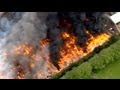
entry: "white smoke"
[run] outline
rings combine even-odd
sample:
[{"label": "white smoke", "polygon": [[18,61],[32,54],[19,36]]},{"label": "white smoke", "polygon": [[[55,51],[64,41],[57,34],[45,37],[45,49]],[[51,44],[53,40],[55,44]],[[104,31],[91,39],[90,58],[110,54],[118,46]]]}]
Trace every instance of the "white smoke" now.
[{"label": "white smoke", "polygon": [[[22,14],[19,12],[8,12],[5,16],[4,14],[3,16],[4,12],[1,12],[0,15],[1,16],[0,19],[0,78],[7,79],[11,79],[15,77],[15,73],[12,68],[13,68],[13,63],[16,59],[13,53],[14,53],[14,48],[21,44],[26,42],[32,44],[34,47],[38,45],[39,44],[39,40],[46,37],[46,31],[47,27],[45,23],[46,16],[49,14],[46,12],[25,12]],[[40,50],[42,51],[38,51],[36,54],[36,68],[34,68],[32,73],[28,71],[28,72],[32,74],[36,73],[38,69],[39,70],[46,70],[45,65],[43,58],[44,55],[42,55],[42,53],[45,54],[47,52],[43,50],[44,51]],[[24,58],[22,61],[21,59],[21,62],[24,66],[29,60],[28,61],[25,57],[26,62],[24,62]],[[37,59],[41,60],[39,61],[37,61]],[[39,58],[37,58],[38,57],[39,55]],[[33,76],[35,75],[31,75]],[[33,78],[35,77],[31,77]],[[20,14],[22,15],[19,15]]]}]

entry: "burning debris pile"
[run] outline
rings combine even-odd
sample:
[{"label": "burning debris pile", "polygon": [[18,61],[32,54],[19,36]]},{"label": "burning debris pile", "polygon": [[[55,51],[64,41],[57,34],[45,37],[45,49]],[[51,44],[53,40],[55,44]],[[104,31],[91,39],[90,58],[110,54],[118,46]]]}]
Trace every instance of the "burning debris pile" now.
[{"label": "burning debris pile", "polygon": [[98,12],[22,12],[9,12],[7,13],[3,13],[0,18],[0,78],[14,78],[18,79],[33,78],[46,78],[46,77],[51,75],[57,73],[74,62],[91,52],[96,47],[103,44],[105,42],[111,37],[102,30],[101,21],[101,15],[104,13]]}]

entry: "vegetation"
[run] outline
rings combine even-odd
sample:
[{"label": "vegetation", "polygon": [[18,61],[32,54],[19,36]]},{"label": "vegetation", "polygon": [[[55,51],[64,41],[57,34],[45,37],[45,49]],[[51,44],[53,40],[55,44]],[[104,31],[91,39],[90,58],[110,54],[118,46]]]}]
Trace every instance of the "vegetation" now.
[{"label": "vegetation", "polygon": [[120,78],[120,60],[118,60],[112,63],[102,70],[98,72],[93,74],[92,76],[93,78],[106,79],[116,79]]},{"label": "vegetation", "polygon": [[61,78],[63,79],[67,78],[66,77],[70,79],[75,78],[73,79],[86,78],[90,78],[92,73],[92,68],[90,64],[91,63],[86,62],[77,67],[73,68],[74,69],[68,72],[67,73],[64,77]]}]

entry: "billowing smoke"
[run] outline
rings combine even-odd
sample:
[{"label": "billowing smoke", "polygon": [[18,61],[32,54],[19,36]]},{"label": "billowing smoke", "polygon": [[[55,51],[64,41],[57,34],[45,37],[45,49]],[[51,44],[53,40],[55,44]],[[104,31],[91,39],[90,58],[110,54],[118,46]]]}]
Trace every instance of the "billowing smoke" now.
[{"label": "billowing smoke", "polygon": [[103,12],[58,12],[58,13],[50,15],[49,16],[48,18],[47,16],[47,27],[48,25],[47,33],[47,35],[48,33],[47,38],[49,38],[51,42],[51,45],[49,46],[50,56],[52,61],[55,66],[59,69],[58,62],[58,61],[61,57],[60,52],[60,47],[64,47],[64,42],[67,42],[64,40],[62,40],[61,36],[60,36],[62,32],[67,32],[76,36],[77,38],[76,44],[81,46],[82,47],[84,52],[86,52],[86,46],[87,46],[85,42],[87,42],[87,41],[90,37],[86,32],[86,30],[90,32],[93,35],[98,35],[103,32],[102,30],[101,21],[101,17],[103,14]]},{"label": "billowing smoke", "polygon": [[[58,61],[61,57],[60,52],[60,48],[65,45],[64,44],[65,40],[62,40],[61,35],[62,32],[69,32],[70,34],[74,34],[77,38],[76,44],[77,44],[84,48],[83,49],[85,53],[86,49],[86,44],[85,42],[89,39],[90,35],[86,34],[86,30],[89,30],[90,33],[94,35],[101,33],[102,31],[101,29],[100,18],[103,13],[99,12],[1,12],[0,15],[0,78],[18,78],[22,77],[27,78],[45,78],[53,73],[53,70],[51,73],[51,70],[61,69],[60,68],[59,64],[58,66]],[[17,50],[21,50],[25,47],[27,47],[25,45],[27,45],[32,49],[29,50],[33,51],[29,54],[27,51],[28,56],[22,55],[15,51],[17,47]],[[46,38],[50,40],[49,42],[50,44],[46,46],[41,46],[40,41],[44,39],[45,38]],[[23,47],[19,49],[20,45]],[[52,66],[50,63],[51,61],[53,64]],[[23,45],[21,44],[26,44],[24,45]]]},{"label": "billowing smoke", "polygon": [[[13,50],[21,44],[26,43],[27,43],[31,44],[34,48],[35,49],[39,46],[39,42],[41,38],[42,39],[46,37],[46,28],[45,20],[48,14],[47,12],[13,12],[4,12],[6,13],[1,12],[0,23],[0,78],[15,78],[15,77],[17,70],[14,70],[14,63],[17,67],[17,63],[18,64],[22,65],[25,70],[26,67],[26,73],[31,73],[36,70],[39,70],[36,68],[43,69],[41,64],[45,65],[44,64],[41,59],[41,62],[39,62],[39,65],[37,65],[35,70],[31,71],[29,69],[27,66],[29,66],[29,61],[28,57],[21,56],[17,57],[15,56],[16,52]],[[41,53],[36,50],[36,54]],[[42,52],[45,53],[47,52]],[[30,75],[29,77],[31,77]],[[37,58],[37,55],[36,56]]]}]

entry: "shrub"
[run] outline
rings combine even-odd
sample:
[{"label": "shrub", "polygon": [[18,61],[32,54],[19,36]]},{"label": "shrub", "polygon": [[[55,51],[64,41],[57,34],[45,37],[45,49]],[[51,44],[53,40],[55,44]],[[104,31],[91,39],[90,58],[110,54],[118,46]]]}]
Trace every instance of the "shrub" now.
[{"label": "shrub", "polygon": [[97,55],[94,56],[94,57],[89,60],[89,62],[91,65],[94,71],[95,70],[100,70],[104,68],[105,67],[104,62],[104,61],[100,59],[102,58]]},{"label": "shrub", "polygon": [[88,62],[86,62],[82,64],[77,68],[79,72],[78,72],[80,76],[80,78],[90,78],[91,76],[92,71],[92,67],[90,63]]},{"label": "shrub", "polygon": [[76,68],[73,68],[71,71],[67,72],[65,76],[63,77],[62,78],[62,79],[67,78],[72,79],[73,78],[77,79],[82,78],[86,78],[86,79],[91,77],[92,69],[92,68],[89,62],[86,62],[82,64]]}]

